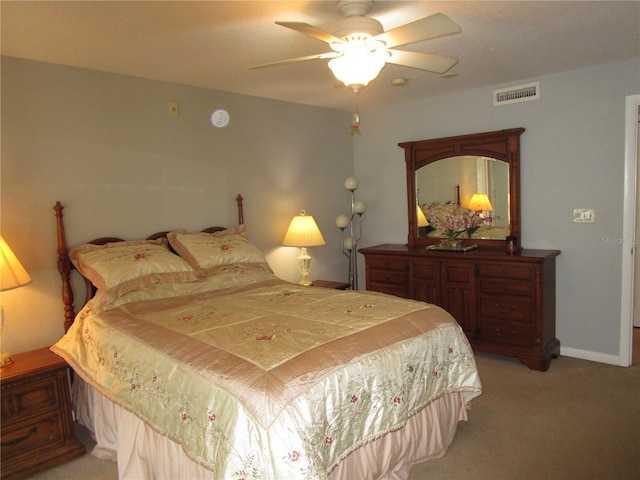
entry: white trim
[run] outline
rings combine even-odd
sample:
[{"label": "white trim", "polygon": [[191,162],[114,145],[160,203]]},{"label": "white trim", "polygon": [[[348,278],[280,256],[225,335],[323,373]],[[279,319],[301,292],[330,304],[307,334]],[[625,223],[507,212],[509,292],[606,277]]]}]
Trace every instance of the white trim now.
[{"label": "white trim", "polygon": [[640,95],[626,96],[625,117],[625,166],[622,249],[621,307],[619,365],[629,367],[632,363],[632,346],[634,275],[635,232],[636,204],[637,156],[638,108],[640,104]]},{"label": "white trim", "polygon": [[567,347],[561,347],[561,356],[569,357],[591,361],[619,366],[625,366],[620,361],[621,357],[614,355],[595,352]]}]

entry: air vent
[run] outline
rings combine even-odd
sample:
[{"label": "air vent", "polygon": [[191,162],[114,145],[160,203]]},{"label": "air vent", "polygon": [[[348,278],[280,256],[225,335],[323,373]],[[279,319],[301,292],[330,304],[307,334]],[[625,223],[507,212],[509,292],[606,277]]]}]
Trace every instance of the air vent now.
[{"label": "air vent", "polygon": [[497,106],[539,99],[540,97],[540,83],[538,82],[496,90],[493,93],[493,105]]}]

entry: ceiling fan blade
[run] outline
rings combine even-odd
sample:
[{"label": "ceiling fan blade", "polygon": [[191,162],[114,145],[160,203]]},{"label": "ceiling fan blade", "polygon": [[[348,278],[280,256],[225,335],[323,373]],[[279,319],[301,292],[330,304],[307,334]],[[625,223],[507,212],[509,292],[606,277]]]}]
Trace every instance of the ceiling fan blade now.
[{"label": "ceiling fan blade", "polygon": [[458,33],[461,33],[461,27],[444,14],[438,13],[393,29],[376,36],[375,39],[384,41],[388,49],[391,48],[408,44]]},{"label": "ceiling fan blade", "polygon": [[318,28],[308,24],[300,22],[288,22],[276,21],[275,23],[282,26],[292,29],[309,36],[318,39],[327,43],[344,43],[343,40],[330,33],[324,31]]},{"label": "ceiling fan blade", "polygon": [[326,53],[306,56],[304,57],[300,57],[283,60],[255,66],[249,67],[251,69],[256,69],[278,65],[282,65],[300,62],[309,60],[324,59],[328,59],[337,57],[341,55],[340,53],[336,52],[328,52]]},{"label": "ceiling fan blade", "polygon": [[452,57],[430,54],[397,50],[388,50],[390,56],[386,61],[393,64],[399,65],[442,74],[449,70],[458,63],[458,59]]}]

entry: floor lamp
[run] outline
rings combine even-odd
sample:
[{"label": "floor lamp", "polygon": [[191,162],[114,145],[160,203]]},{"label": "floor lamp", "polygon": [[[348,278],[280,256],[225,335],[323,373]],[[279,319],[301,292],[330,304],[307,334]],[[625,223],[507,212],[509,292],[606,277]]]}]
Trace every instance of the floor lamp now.
[{"label": "floor lamp", "polygon": [[355,191],[359,185],[358,179],[352,176],[345,179],[345,188],[351,192],[351,216],[339,215],[336,219],[336,226],[342,231],[342,244],[343,254],[347,256],[349,260],[349,282],[351,290],[358,290],[357,248],[358,243],[362,236],[362,216],[366,210],[366,205],[364,201],[355,201]]}]

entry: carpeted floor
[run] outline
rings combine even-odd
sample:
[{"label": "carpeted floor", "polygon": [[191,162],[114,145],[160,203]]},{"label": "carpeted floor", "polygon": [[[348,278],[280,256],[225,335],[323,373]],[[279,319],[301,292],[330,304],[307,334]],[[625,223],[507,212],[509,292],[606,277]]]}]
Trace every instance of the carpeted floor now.
[{"label": "carpeted floor", "polygon": [[519,362],[477,353],[477,362],[484,389],[483,395],[473,401],[467,424],[461,424],[446,457],[413,467],[410,480],[543,480],[640,480],[640,360],[632,367],[624,368],[565,357],[553,361],[549,370],[543,373],[527,370]]},{"label": "carpeted floor", "polygon": [[[410,480],[631,480],[640,480],[640,329],[634,329],[634,367],[624,368],[565,357],[554,360],[546,373],[532,371],[516,360],[477,353],[477,362],[485,393],[473,402],[468,422],[461,425],[446,457],[413,467]],[[117,468],[115,464],[87,455],[32,477],[39,480],[65,479],[104,480],[117,480]],[[83,429],[79,429],[79,438],[91,449],[92,441]]]}]

